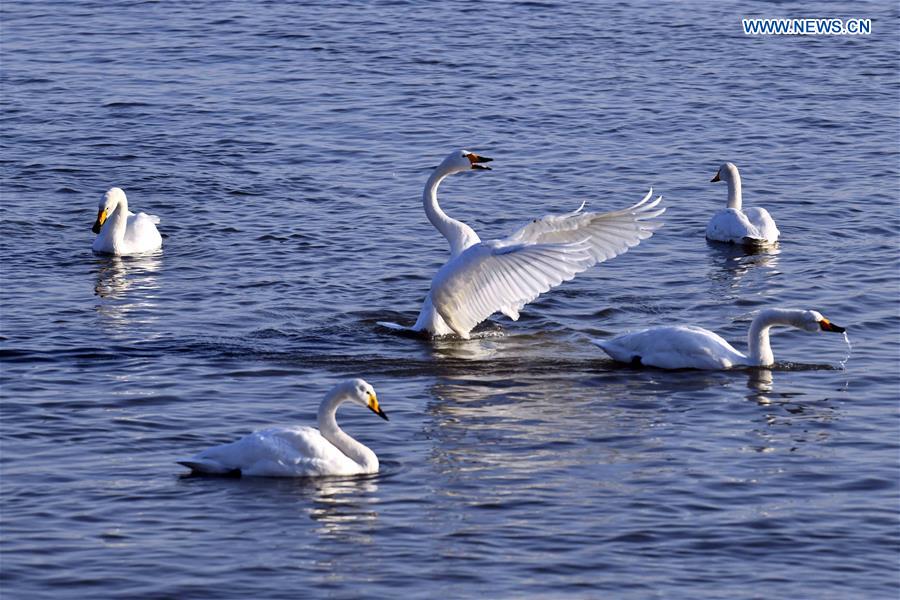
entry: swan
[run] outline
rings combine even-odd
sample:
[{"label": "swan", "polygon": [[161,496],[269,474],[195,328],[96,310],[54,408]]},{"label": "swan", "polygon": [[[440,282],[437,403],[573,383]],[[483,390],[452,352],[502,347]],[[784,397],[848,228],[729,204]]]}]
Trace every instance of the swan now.
[{"label": "swan", "polygon": [[715,213],[708,224],[706,231],[706,238],[712,241],[732,243],[750,246],[766,246],[776,243],[780,233],[774,221],[766,209],[759,207],[753,207],[742,210],[741,180],[738,168],[733,163],[725,162],[710,182],[726,181],[728,185],[728,207]]},{"label": "swan", "polygon": [[359,378],[338,383],[326,396],[318,408],[318,428],[295,426],[272,427],[256,431],[234,442],[209,448],[189,459],[176,461],[191,469],[195,473],[208,474],[278,477],[301,477],[335,475],[343,476],[376,473],[379,468],[379,460],[374,452],[342,431],[336,422],[335,415],[340,404],[351,402],[367,407],[383,419],[389,419],[380,407],[373,386]]},{"label": "swan", "polygon": [[505,239],[482,241],[471,227],[446,215],[438,204],[437,188],[448,175],[474,170],[491,170],[484,164],[493,160],[466,150],[455,150],[449,154],[427,179],[423,194],[424,210],[430,222],[449,241],[451,257],[436,273],[416,323],[412,328],[385,322],[379,323],[392,329],[428,333],[435,336],[454,334],[469,340],[471,330],[494,313],[500,312],[517,321],[521,309],[540,295],[594,265],[623,253],[650,236],[662,223],[649,220],[662,214],[665,209],[657,207],[662,197],[649,202],[653,189],[638,203],[626,209],[605,213],[582,212],[584,204],[574,212],[535,219]]},{"label": "swan", "polygon": [[769,339],[769,329],[774,326],[789,326],[809,332],[822,331],[844,333],[846,328],[835,325],[815,310],[805,310],[773,308],[760,311],[751,323],[748,335],[749,357],[740,352],[714,332],[695,326],[672,326],[656,327],[621,335],[608,340],[590,340],[617,361],[666,369],[685,369],[689,368],[711,370],[727,369],[736,366],[763,367],[773,365],[774,359]]},{"label": "swan", "polygon": [[114,186],[106,192],[100,203],[97,218],[91,230],[97,235],[92,247],[93,252],[116,255],[127,255],[152,251],[161,248],[162,239],[156,227],[160,221],[159,217],[142,213],[135,214],[129,211],[127,198],[123,190]]}]

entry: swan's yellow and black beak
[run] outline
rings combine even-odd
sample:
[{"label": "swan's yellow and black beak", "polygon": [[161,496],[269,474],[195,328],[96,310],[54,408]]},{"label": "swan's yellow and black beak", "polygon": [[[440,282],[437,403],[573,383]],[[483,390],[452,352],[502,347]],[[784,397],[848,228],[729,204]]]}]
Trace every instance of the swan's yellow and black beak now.
[{"label": "swan's yellow and black beak", "polygon": [[491,170],[491,168],[480,163],[490,162],[494,160],[491,158],[480,156],[474,153],[470,153],[466,155],[469,160],[471,164],[471,169],[486,170]]},{"label": "swan's yellow and black beak", "polygon": [[715,176],[709,181],[712,182],[718,182],[720,181],[720,177],[718,171]]},{"label": "swan's yellow and black beak", "polygon": [[92,233],[99,234],[103,225],[107,218],[107,213],[105,209],[101,208],[98,212],[97,218],[92,228]]},{"label": "swan's yellow and black beak", "polygon": [[823,318],[819,323],[820,327],[822,331],[841,333],[843,333],[847,330],[843,327],[841,327],[832,323],[827,319]]},{"label": "swan's yellow and black beak", "polygon": [[374,392],[367,392],[368,398],[367,406],[371,410],[376,414],[385,420],[389,420],[387,416],[380,407],[378,402],[377,397]]}]

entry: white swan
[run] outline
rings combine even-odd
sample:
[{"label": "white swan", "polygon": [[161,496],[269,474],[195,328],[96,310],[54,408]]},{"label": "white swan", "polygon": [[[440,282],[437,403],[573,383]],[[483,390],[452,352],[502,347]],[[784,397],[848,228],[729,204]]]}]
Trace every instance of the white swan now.
[{"label": "white swan", "polygon": [[[582,212],[583,206],[571,213],[535,219],[505,239],[482,242],[471,227],[446,215],[438,205],[437,188],[447,176],[474,169],[491,170],[482,163],[493,160],[465,150],[458,150],[451,153],[433,172],[426,183],[423,195],[424,209],[429,220],[450,243],[451,258],[435,275],[421,311],[412,331],[441,335],[454,333],[466,340],[476,325],[498,311],[517,321],[521,309],[540,295],[594,265],[623,253],[651,235],[662,223],[649,221],[666,210],[658,207],[661,197],[649,202],[653,189],[641,201],[629,208],[607,213]],[[410,329],[391,323],[380,323],[394,329]]]},{"label": "white swan", "polygon": [[272,427],[256,431],[234,442],[209,448],[189,459],[176,462],[192,469],[194,473],[215,474],[237,474],[246,476],[297,477],[336,475],[342,476],[377,473],[380,463],[374,452],[342,431],[336,422],[335,415],[338,406],[345,402],[351,402],[365,406],[384,419],[389,419],[379,406],[376,394],[372,386],[362,379],[351,379],[336,385],[323,400],[318,411],[318,429],[300,426]]},{"label": "white swan", "polygon": [[618,336],[608,340],[591,340],[616,361],[666,369],[685,369],[689,368],[711,370],[726,369],[736,366],[770,366],[775,362],[769,339],[769,328],[779,325],[794,327],[809,332],[825,331],[843,333],[845,329],[832,323],[815,310],[778,309],[763,309],[752,321],[748,335],[749,357],[740,352],[714,332],[695,326],[676,326],[656,327]]},{"label": "white swan", "polygon": [[160,221],[159,217],[142,213],[135,214],[129,211],[126,195],[121,188],[113,187],[107,191],[100,203],[97,218],[91,230],[97,235],[92,247],[93,251],[99,253],[118,255],[134,254],[152,251],[161,247],[162,239],[156,227]]},{"label": "white swan", "polygon": [[728,185],[728,207],[715,213],[708,224],[706,231],[706,238],[713,241],[732,243],[750,246],[764,246],[776,243],[780,233],[774,221],[766,209],[758,207],[753,207],[742,210],[741,179],[737,167],[729,162],[725,162],[710,182],[726,181]]}]

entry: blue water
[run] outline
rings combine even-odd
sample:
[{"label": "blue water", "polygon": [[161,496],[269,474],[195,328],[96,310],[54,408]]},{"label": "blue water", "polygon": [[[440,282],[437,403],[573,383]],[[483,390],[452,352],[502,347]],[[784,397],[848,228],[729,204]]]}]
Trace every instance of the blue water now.
[{"label": "blue water", "polygon": [[[266,3],[200,1],[185,3],[4,2],[0,7],[0,195],[2,418],[0,422],[0,594],[5,598],[551,597],[556,598],[895,598],[900,580],[900,335],[898,7],[893,3],[855,3],[849,13],[824,4],[657,3]],[[495,316],[482,340],[428,342],[389,334],[376,321],[413,322],[447,245],[422,214],[421,189],[431,167],[457,146],[492,156],[494,171],[454,177],[440,188],[443,207],[489,239],[548,212],[626,207],[653,186],[668,205],[665,228],[627,254],[594,269],[529,305],[517,323]],[[316,481],[188,478],[174,460],[272,423],[313,423],[318,401],[334,382],[361,375],[374,384],[390,423],[348,406],[338,415],[344,428],[379,453],[383,471],[374,477]],[[841,337],[780,330],[773,337],[777,366],[773,370],[706,373],[639,370],[616,365],[587,341],[652,324],[690,323],[714,329],[741,349],[753,311],[772,306],[815,308],[848,330],[851,352]],[[725,203],[725,185],[708,183],[725,159],[739,164],[746,204],[767,206],[783,233],[779,248],[755,256],[706,244],[705,221]],[[105,189],[124,187],[133,208],[161,216],[164,248],[153,256],[117,259],[92,256],[90,228]],[[741,32],[741,16],[873,18],[873,35],[856,37],[747,37]]]}]

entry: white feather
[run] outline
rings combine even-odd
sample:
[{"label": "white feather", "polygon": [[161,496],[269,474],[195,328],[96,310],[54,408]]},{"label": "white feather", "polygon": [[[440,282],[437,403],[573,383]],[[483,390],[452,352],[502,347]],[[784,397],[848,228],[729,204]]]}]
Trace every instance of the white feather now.
[{"label": "white feather", "polygon": [[471,170],[473,164],[487,160],[463,150],[452,152],[430,176],[423,193],[423,202],[426,214],[431,222],[451,244],[451,259],[436,273],[414,329],[439,335],[453,333],[467,339],[472,328],[496,312],[501,312],[515,321],[524,306],[545,292],[600,262],[618,256],[651,236],[662,223],[653,220],[665,211],[658,207],[661,197],[651,201],[652,190],[638,203],[625,209],[604,213],[584,212],[584,203],[575,211],[560,215],[550,215],[534,220],[502,240],[482,241],[470,227],[446,215],[437,203],[437,187],[450,174]]}]

